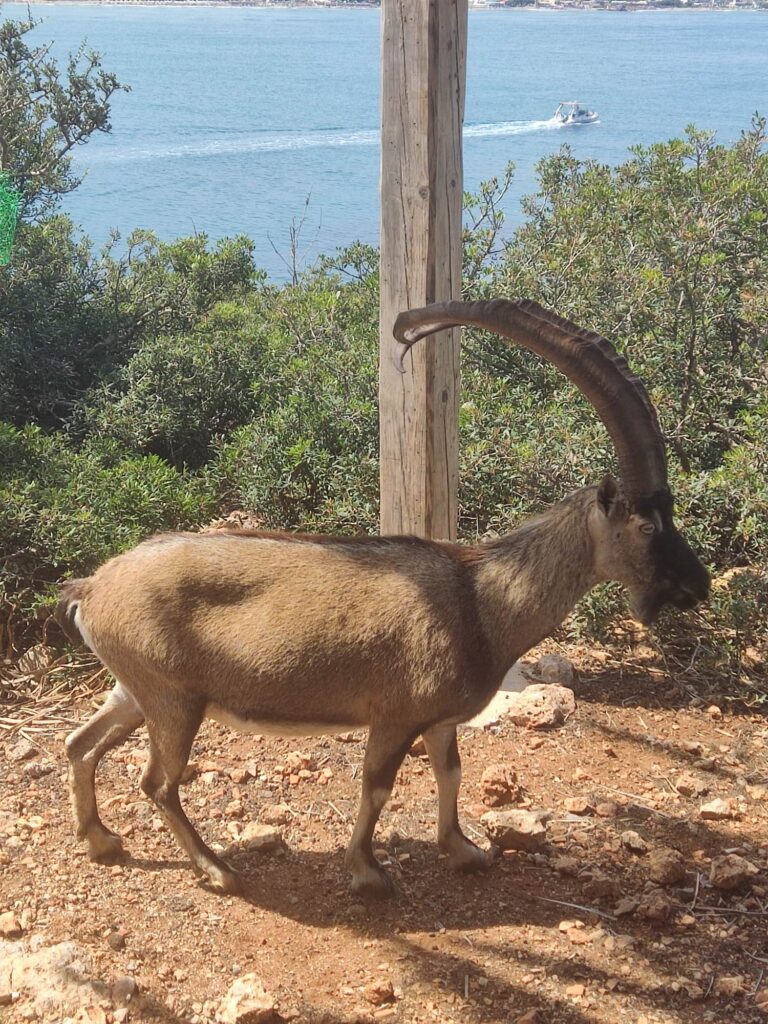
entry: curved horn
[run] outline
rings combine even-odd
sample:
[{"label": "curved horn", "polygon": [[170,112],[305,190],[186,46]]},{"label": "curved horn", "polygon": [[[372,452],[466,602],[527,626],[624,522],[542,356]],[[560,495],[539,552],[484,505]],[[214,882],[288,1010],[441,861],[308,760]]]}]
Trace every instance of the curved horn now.
[{"label": "curved horn", "polygon": [[535,302],[498,300],[475,302],[444,302],[400,313],[393,329],[398,343],[396,365],[404,373],[403,358],[412,345],[427,335],[458,325],[472,326],[492,331],[538,354],[556,366],[579,388],[595,409],[613,440],[621,469],[623,489],[631,503],[661,491],[667,492],[667,467],[664,442],[654,408],[642,383],[608,341],[600,335],[583,330],[572,323],[546,310]]}]

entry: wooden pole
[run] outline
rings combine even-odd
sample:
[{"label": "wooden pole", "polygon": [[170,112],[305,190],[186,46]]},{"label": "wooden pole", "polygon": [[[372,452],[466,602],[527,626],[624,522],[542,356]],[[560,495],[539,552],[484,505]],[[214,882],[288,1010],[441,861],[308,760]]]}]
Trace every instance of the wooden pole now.
[{"label": "wooden pole", "polygon": [[406,375],[401,375],[393,365],[392,327],[398,311],[438,301],[461,298],[462,146],[467,30],[467,0],[382,0],[382,94],[380,356],[380,461],[382,534],[407,534],[455,540],[457,520],[459,361],[460,330],[449,330],[417,344],[406,358]]}]

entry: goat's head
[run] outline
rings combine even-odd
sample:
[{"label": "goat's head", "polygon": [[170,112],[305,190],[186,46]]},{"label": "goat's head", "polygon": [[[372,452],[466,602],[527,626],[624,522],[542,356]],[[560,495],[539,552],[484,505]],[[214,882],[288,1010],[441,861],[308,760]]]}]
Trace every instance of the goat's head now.
[{"label": "goat's head", "polygon": [[476,303],[446,302],[399,314],[393,331],[398,342],[397,365],[402,371],[404,354],[418,339],[452,326],[465,325],[488,329],[537,353],[560,368],[577,385],[596,410],[613,439],[621,470],[621,486],[608,476],[596,491],[596,502],[590,513],[589,527],[594,547],[595,570],[599,578],[618,580],[628,587],[635,614],[646,624],[651,624],[666,603],[688,609],[709,596],[709,575],[673,522],[673,499],[668,487],[665,448],[656,413],[643,385],[606,339],[584,330],[529,301],[496,300]]}]

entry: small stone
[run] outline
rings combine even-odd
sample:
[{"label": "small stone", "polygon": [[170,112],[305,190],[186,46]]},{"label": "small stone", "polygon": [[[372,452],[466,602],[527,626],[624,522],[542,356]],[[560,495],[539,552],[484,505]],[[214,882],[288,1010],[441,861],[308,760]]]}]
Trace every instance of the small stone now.
[{"label": "small stone", "polygon": [[260,816],[261,821],[265,824],[272,825],[283,825],[288,824],[293,816],[290,806],[284,803],[277,803],[279,804],[268,805],[262,808]]},{"label": "small stone", "polygon": [[746,985],[744,977],[739,975],[731,976],[726,975],[718,978],[715,984],[715,991],[720,995],[730,997],[741,995],[746,989]]},{"label": "small stone", "polygon": [[503,765],[494,764],[484,770],[480,783],[483,803],[491,807],[501,806],[512,803],[519,797],[520,791],[515,772]]},{"label": "small stone", "polygon": [[683,882],[686,877],[686,867],[684,858],[680,852],[671,848],[659,848],[651,851],[649,858],[649,875],[652,880],[662,885],[676,885]]},{"label": "small stone", "polygon": [[536,852],[544,846],[546,839],[546,822],[551,818],[551,814],[545,811],[535,811],[516,810],[512,811],[489,811],[482,816],[481,821],[490,840],[502,850],[520,850],[530,852]]},{"label": "small stone", "polygon": [[517,725],[532,729],[552,728],[561,725],[574,713],[576,705],[575,698],[572,690],[558,685],[532,684],[519,693],[511,693],[504,716]]},{"label": "small stone", "polygon": [[22,739],[13,746],[9,752],[9,759],[13,762],[21,762],[26,761],[36,756],[39,751],[32,743],[25,739]]},{"label": "small stone", "polygon": [[134,977],[126,975],[117,979],[113,984],[111,990],[111,996],[113,1003],[119,1006],[126,1006],[134,999],[138,992],[138,985]]},{"label": "small stone", "polygon": [[279,830],[273,826],[260,823],[250,822],[244,826],[241,841],[246,844],[249,849],[265,853],[273,853],[285,849],[286,845]]},{"label": "small stone", "polygon": [[592,814],[594,809],[590,803],[586,799],[579,797],[572,797],[565,800],[565,807],[568,812],[580,816],[587,816]]},{"label": "small stone", "polygon": [[722,709],[715,704],[708,706],[705,713],[710,717],[714,719],[721,719],[723,715]]},{"label": "small stone", "polygon": [[275,1000],[266,990],[261,980],[253,973],[248,973],[236,979],[228,990],[218,1008],[215,1018],[219,1024],[257,1024],[273,1020],[276,1010]]},{"label": "small stone", "polygon": [[683,740],[681,744],[682,749],[687,753],[694,756],[701,756],[703,749],[702,743],[695,741]]},{"label": "small stone", "polygon": [[662,889],[653,889],[642,897],[638,906],[638,913],[643,917],[654,922],[663,923],[669,920],[673,912],[674,907],[670,898]]},{"label": "small stone", "polygon": [[587,897],[591,899],[617,899],[621,894],[621,885],[617,880],[601,872],[594,872],[593,876],[586,884],[584,888],[584,892]]},{"label": "small stone", "polygon": [[552,866],[557,873],[563,876],[570,877],[577,877],[582,866],[582,862],[575,857],[565,856],[561,856],[555,858],[552,862]]},{"label": "small stone", "polygon": [[538,1010],[534,1009],[529,1011],[528,1011],[516,1019],[515,1024],[542,1024],[543,1019]]},{"label": "small stone", "polygon": [[704,820],[731,820],[739,817],[738,813],[732,801],[718,798],[700,806],[700,817]]},{"label": "small stone", "polygon": [[566,987],[565,992],[569,997],[578,998],[582,997],[586,990],[585,985],[579,983],[575,983]]},{"label": "small stone", "polygon": [[633,914],[637,909],[639,905],[638,900],[633,897],[624,897],[618,900],[614,908],[614,912],[617,917]]},{"label": "small stone", "polygon": [[572,663],[566,658],[557,654],[546,654],[539,658],[530,673],[533,677],[547,684],[556,684],[566,687],[571,687],[574,679],[574,671]]},{"label": "small stone", "polygon": [[365,986],[363,990],[363,994],[366,1000],[376,1006],[381,1006],[387,1003],[394,1002],[395,998],[393,983],[389,980],[377,980]]},{"label": "small stone", "polygon": [[621,844],[629,851],[638,855],[646,853],[648,849],[648,843],[635,831],[631,830],[627,830],[621,833],[620,840]]},{"label": "small stone", "polygon": [[696,777],[690,773],[682,773],[675,781],[675,787],[681,795],[689,797],[701,797],[706,795],[709,791],[709,785]]},{"label": "small stone", "polygon": [[745,887],[759,871],[757,867],[743,857],[736,854],[728,854],[714,858],[711,865],[710,876],[710,882],[715,888],[725,891],[733,891]]},{"label": "small stone", "polygon": [[111,949],[115,951],[120,951],[124,949],[126,945],[126,937],[127,933],[125,929],[120,928],[111,931],[107,938],[107,942]]},{"label": "small stone", "polygon": [[21,936],[23,930],[19,921],[13,911],[8,911],[0,914],[0,936],[7,938],[16,938]]},{"label": "small stone", "polygon": [[616,817],[619,811],[618,805],[612,801],[600,801],[595,808],[595,812],[599,817],[608,818]]},{"label": "small stone", "polygon": [[242,802],[238,799],[234,799],[225,806],[224,813],[227,818],[238,819],[242,818],[243,812],[243,807]]}]

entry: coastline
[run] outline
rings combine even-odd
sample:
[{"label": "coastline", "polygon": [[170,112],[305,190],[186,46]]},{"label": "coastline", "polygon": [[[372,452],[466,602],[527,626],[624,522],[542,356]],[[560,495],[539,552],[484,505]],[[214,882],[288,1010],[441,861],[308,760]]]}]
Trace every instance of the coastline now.
[{"label": "coastline", "polygon": [[[266,0],[9,0],[31,7],[45,7],[58,5],[75,6],[114,6],[180,8],[215,8],[219,7],[270,10],[278,11],[295,9],[308,10],[379,10],[382,4],[374,2],[318,2],[295,0],[277,2]],[[505,7],[474,5],[469,6],[469,13],[482,13],[504,11],[511,13],[522,12],[535,12],[552,13],[581,11],[586,12],[633,13],[675,12],[686,13],[693,12],[724,13],[768,11],[768,5],[754,6],[748,3],[721,4],[707,3],[672,6],[640,0],[618,0],[611,4],[569,3],[534,3]]]}]

